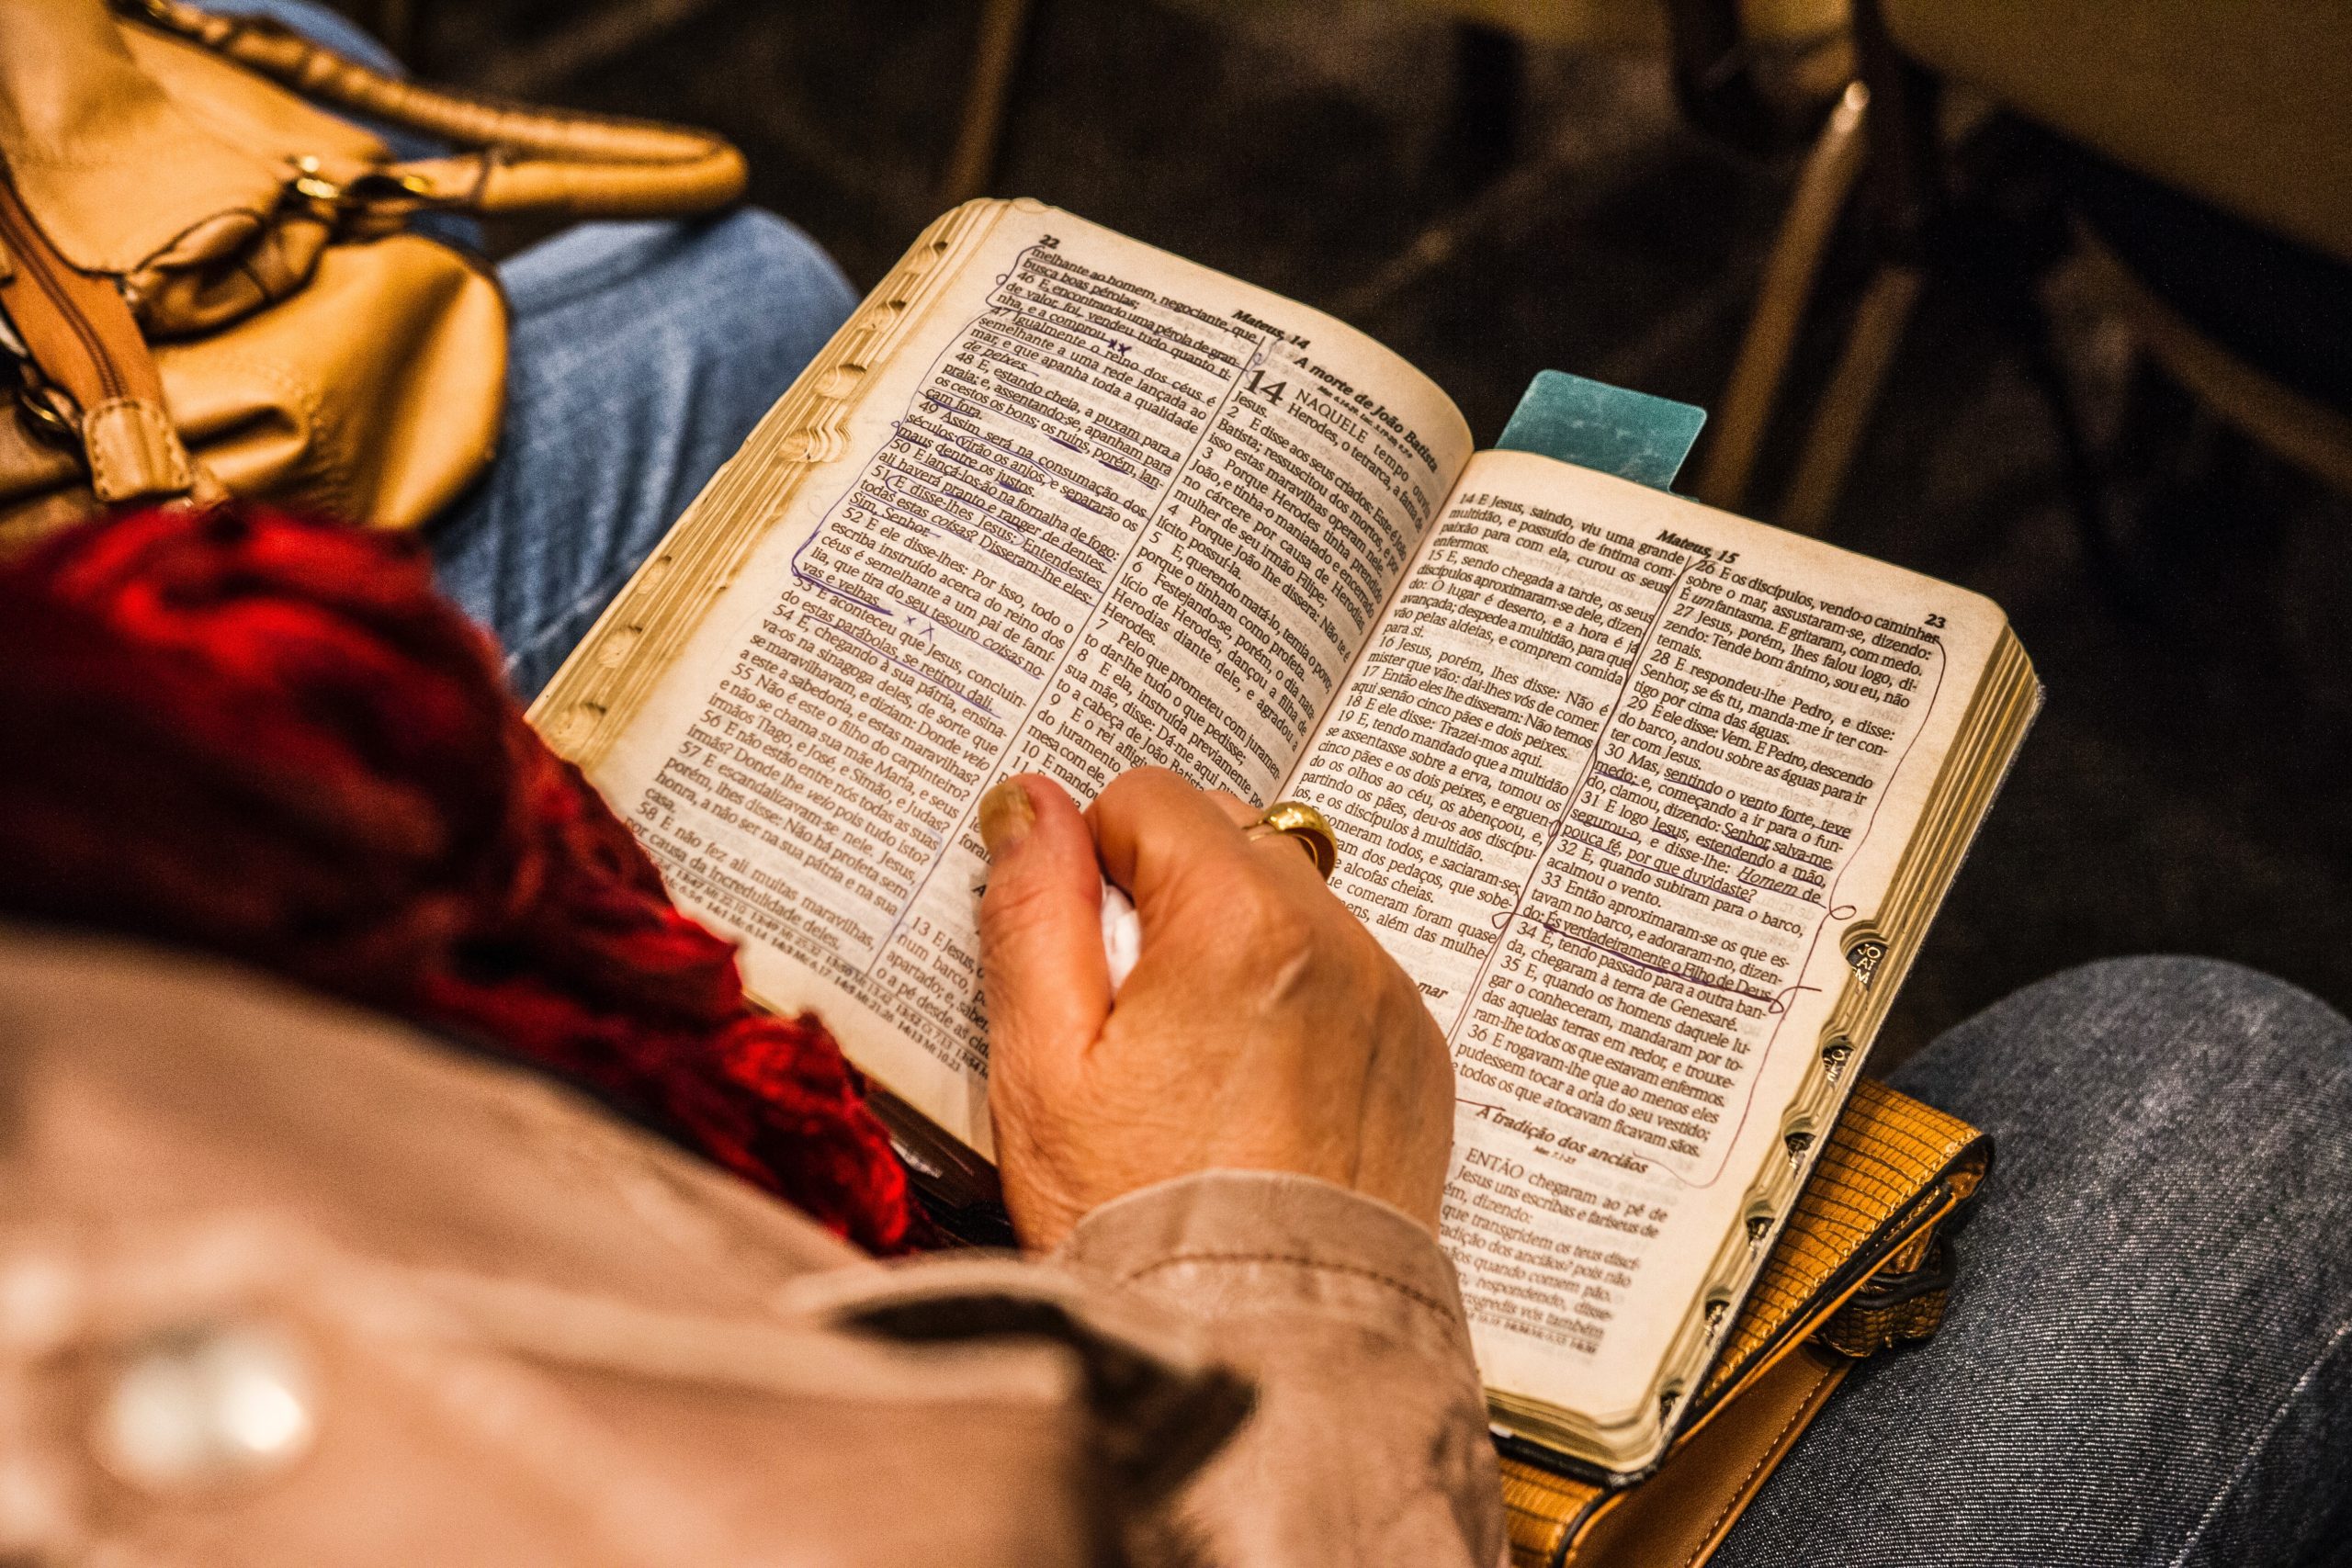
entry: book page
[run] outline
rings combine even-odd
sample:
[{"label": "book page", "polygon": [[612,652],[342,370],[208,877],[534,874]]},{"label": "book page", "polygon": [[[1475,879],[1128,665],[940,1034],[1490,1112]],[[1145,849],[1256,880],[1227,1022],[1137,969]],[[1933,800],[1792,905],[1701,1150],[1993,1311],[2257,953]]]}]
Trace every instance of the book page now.
[{"label": "book page", "polygon": [[1334,885],[1419,982],[1453,1051],[1460,1107],[1443,1221],[1489,1386],[1613,1418],[1637,1406],[1770,1159],[1786,1164],[1780,1118],[1818,1057],[1821,1028],[1849,974],[1839,936],[1874,912],[2002,622],[1998,609],[1967,592],[1637,486],[1528,454],[1476,457],[1289,788],[1331,815],[1344,847]]},{"label": "book page", "polygon": [[1006,204],[922,307],[926,316],[867,377],[838,453],[798,483],[780,510],[743,517],[761,543],[591,776],[643,837],[682,906],[743,941],[750,988],[767,1006],[820,1009],[855,1062],[932,1121],[984,1154],[989,1149],[975,918],[986,863],[972,820],[978,795],[1009,772],[1051,774],[1083,802],[1121,770],[1152,762],[1261,802],[1293,764],[1469,454],[1468,432],[1448,400],[1405,362],[1336,321],[1035,203]]}]

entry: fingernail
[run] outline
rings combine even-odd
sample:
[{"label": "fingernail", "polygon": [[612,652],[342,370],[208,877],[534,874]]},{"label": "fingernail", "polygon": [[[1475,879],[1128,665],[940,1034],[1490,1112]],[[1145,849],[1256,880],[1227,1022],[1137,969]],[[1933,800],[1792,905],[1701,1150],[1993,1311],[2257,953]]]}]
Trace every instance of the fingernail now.
[{"label": "fingernail", "polygon": [[1035,809],[1025,791],[1016,778],[1007,777],[991,787],[980,799],[978,809],[978,828],[991,858],[1000,858],[1017,850],[1026,838],[1035,823]]}]

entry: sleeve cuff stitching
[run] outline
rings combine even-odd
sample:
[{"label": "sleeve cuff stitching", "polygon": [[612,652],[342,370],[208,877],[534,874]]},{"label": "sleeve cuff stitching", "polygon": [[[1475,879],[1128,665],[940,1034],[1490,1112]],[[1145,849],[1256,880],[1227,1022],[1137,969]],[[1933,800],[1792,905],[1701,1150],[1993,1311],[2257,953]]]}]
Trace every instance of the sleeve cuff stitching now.
[{"label": "sleeve cuff stitching", "polygon": [[1167,1257],[1119,1276],[1119,1283],[1131,1284],[1162,1269],[1190,1264],[1281,1264],[1350,1275],[1369,1280],[1396,1292],[1431,1314],[1451,1333],[1458,1333],[1467,1327],[1454,1308],[1418,1287],[1376,1269],[1301,1255],[1268,1252],[1182,1252]]}]

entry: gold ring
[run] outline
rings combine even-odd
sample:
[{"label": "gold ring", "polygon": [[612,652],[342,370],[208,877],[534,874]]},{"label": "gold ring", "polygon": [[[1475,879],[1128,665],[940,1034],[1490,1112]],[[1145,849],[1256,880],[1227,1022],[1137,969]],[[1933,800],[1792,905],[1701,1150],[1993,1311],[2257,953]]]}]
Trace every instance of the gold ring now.
[{"label": "gold ring", "polygon": [[1269,806],[1257,820],[1245,829],[1245,836],[1253,839],[1271,834],[1284,836],[1296,841],[1309,855],[1321,877],[1328,882],[1337,865],[1338,851],[1336,837],[1327,818],[1314,807],[1293,801],[1283,801]]}]

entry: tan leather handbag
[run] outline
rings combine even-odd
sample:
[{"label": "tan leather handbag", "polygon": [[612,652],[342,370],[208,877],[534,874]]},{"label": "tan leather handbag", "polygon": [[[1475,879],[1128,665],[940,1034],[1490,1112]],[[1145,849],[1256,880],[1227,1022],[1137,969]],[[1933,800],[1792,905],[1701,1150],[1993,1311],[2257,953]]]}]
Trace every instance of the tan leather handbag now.
[{"label": "tan leather handbag", "polygon": [[[103,504],[233,493],[383,527],[420,525],[462,491],[490,460],[499,431],[505,370],[506,304],[486,264],[409,230],[420,211],[616,217],[677,216],[720,207],[741,194],[744,164],[725,141],[688,130],[474,101],[382,76],[266,20],[219,17],[171,0],[0,0],[0,378],[16,371],[14,408],[0,407],[0,552]],[[426,161],[397,162],[380,139],[305,99],[435,137],[459,151]]]}]

